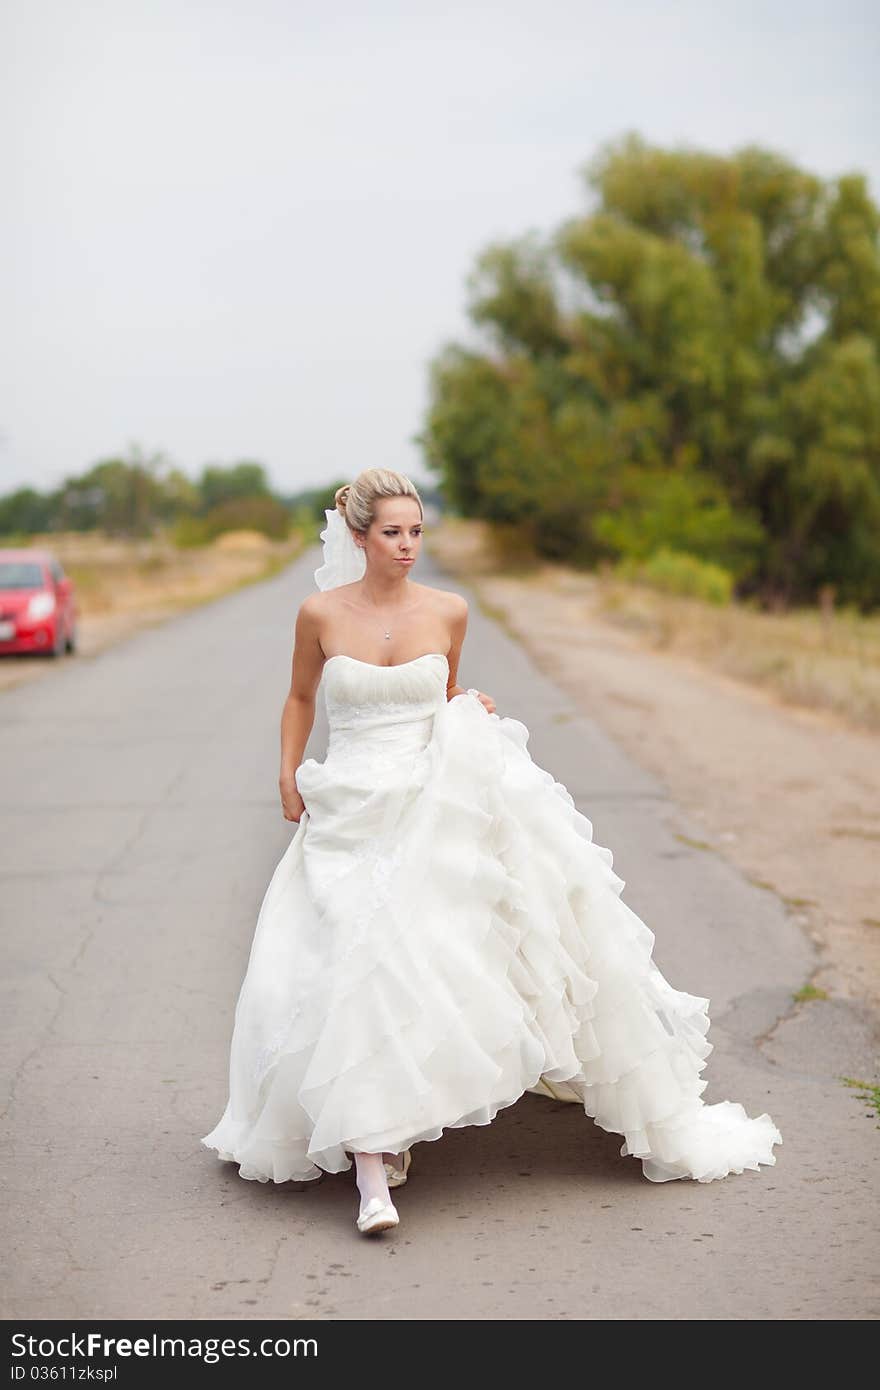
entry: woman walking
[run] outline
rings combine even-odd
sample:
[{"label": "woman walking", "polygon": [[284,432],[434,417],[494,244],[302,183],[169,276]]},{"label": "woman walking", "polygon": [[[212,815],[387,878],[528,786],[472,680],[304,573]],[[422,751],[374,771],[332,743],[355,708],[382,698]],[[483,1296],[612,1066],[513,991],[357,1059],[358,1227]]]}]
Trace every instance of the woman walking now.
[{"label": "woman walking", "polygon": [[[242,1178],[266,1181],[308,1180],[356,1167],[359,1231],[371,1235],[399,1224],[390,1190],[407,1181],[415,1145],[440,1139],[446,1129],[487,1123],[528,1090],[574,1101],[602,1128],[623,1136],[621,1155],[640,1159],[644,1176],[654,1182],[685,1178],[705,1182],[776,1162],[772,1149],[783,1139],[768,1113],[750,1118],[739,1102],[704,1103],[709,1001],[672,988],[652,960],[654,934],[620,897],[624,884],[564,785],[530,758],[526,726],[496,712],[491,695],[457,684],[468,617],[464,598],[412,579],[425,526],[416,486],[402,473],[370,468],[338,492],[323,533],[324,562],[296,620],[291,686],[282,717],[280,790],[283,814],[298,826],[266,890],[236,1011],[226,1112],[202,1143],[238,1166]],[[302,760],[322,688],[330,727],[326,758]]]}]

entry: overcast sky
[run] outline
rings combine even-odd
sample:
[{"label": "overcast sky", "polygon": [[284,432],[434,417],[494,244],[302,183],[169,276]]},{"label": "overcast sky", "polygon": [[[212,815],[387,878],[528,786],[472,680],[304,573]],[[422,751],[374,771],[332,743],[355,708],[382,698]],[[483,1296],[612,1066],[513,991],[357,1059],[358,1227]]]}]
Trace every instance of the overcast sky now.
[{"label": "overcast sky", "polygon": [[877,80],[880,63],[880,7],[875,0],[665,0],[532,0],[505,4],[372,0],[1,0],[0,164],[4,197],[0,231],[0,492],[25,483],[44,488],[134,444],[161,452],[193,476],[205,462],[262,461],[278,489],[292,491],[382,464],[429,479],[414,442],[427,399],[427,363],[446,340],[467,338],[464,281],[478,251],[494,239],[550,229],[590,204],[579,171],[603,143],[632,129],[658,145],[682,143],[722,153],[759,141],[823,177],[863,170],[880,200]]}]

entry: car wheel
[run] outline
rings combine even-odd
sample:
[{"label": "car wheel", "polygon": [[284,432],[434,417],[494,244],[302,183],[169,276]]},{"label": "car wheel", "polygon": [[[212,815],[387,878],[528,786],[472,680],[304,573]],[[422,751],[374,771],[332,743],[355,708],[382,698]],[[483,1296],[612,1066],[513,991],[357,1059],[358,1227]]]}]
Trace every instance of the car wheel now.
[{"label": "car wheel", "polygon": [[69,654],[75,653],[77,646],[77,631],[75,626],[71,626],[66,643],[66,648]]},{"label": "car wheel", "polygon": [[47,649],[52,659],[59,659],[64,655],[66,648],[66,644],[62,633],[59,626],[56,630],[55,640],[51,648]]}]

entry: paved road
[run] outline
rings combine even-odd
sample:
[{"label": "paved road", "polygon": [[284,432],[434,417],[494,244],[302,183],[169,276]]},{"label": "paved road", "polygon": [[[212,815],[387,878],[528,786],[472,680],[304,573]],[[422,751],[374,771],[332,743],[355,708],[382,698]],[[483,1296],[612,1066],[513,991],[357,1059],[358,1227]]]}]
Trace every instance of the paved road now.
[{"label": "paved road", "polygon": [[[663,791],[557,690],[473,602],[462,676],[530,726],[530,753],[567,784],[627,883],[624,896],[656,932],[655,959],[675,986],[713,999],[707,1101],[736,1098],[754,1115],[768,1109],[785,1137],[775,1167],[709,1184],[653,1184],[579,1108],[528,1095],[487,1126],[455,1131],[416,1150],[412,1181],[398,1196],[403,1223],[393,1237],[367,1243],[354,1229],[357,1197],[351,1173],[286,1187],[245,1182],[198,1143],[223,1109],[232,1014],[264,888],[293,831],[277,804],[278,722],[288,679],[294,618],[320,556],[315,548],[283,573],[0,697],[2,934],[4,952],[3,1067],[9,1094],[3,1163],[6,1193],[3,1315],[40,1317],[537,1318],[866,1318],[876,1314],[879,1128],[836,1072],[857,1076],[876,1059],[869,1022],[842,1007],[835,1030],[814,1037],[807,1009],[792,1010],[790,994],[808,974],[813,950],[774,898],[680,837],[700,838]],[[307,753],[322,757],[326,731],[321,712]],[[424,581],[455,587],[423,557]]]}]

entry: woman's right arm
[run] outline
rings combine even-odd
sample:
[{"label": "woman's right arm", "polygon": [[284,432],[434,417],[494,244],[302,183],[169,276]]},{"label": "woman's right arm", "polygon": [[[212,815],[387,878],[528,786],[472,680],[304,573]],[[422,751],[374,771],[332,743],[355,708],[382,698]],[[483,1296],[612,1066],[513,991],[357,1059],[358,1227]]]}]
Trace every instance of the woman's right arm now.
[{"label": "woman's right arm", "polygon": [[316,695],[325,658],[318,637],[320,596],[310,595],[301,606],[296,621],[290,688],[283,706],[280,731],[281,757],[279,784],[283,812],[286,819],[298,822],[304,809],[304,803],[296,786],[295,773],[303,760],[304,751],[314,722]]}]

